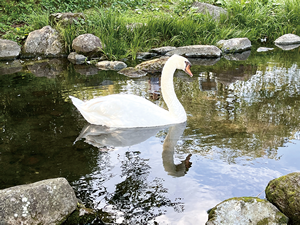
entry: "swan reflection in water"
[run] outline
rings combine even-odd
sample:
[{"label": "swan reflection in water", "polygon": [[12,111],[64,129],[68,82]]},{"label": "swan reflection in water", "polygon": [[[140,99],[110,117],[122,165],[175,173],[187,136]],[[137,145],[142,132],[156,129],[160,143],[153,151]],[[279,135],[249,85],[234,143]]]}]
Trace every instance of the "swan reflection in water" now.
[{"label": "swan reflection in water", "polygon": [[163,144],[162,159],[164,168],[167,173],[172,176],[177,177],[184,176],[192,164],[189,160],[190,160],[191,154],[188,155],[185,160],[181,161],[181,163],[177,164],[174,163],[174,153],[175,147],[186,126],[186,123],[182,123],[169,126],[154,127],[144,128],[110,128],[98,125],[93,125],[91,124],[84,127],[80,134],[75,141],[75,142],[84,138],[86,143],[90,144],[98,148],[101,148],[105,146],[114,147],[121,147],[132,146],[143,142],[153,136],[154,136],[161,130],[169,127],[168,133],[165,139]]}]

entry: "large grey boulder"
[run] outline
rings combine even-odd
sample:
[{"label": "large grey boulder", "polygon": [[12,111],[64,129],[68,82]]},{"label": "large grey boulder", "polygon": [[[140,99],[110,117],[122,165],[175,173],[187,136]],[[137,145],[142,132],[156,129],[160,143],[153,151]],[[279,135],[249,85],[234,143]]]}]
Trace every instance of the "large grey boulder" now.
[{"label": "large grey boulder", "polygon": [[20,54],[21,48],[16,42],[10,40],[2,39],[0,37],[0,60],[14,60]]},{"label": "large grey boulder", "polygon": [[99,69],[104,70],[114,70],[118,71],[127,67],[127,66],[124,62],[118,61],[99,61],[101,62],[96,63],[96,67]]},{"label": "large grey boulder", "polygon": [[248,225],[259,224],[286,225],[288,222],[288,218],[283,214],[273,205],[268,201],[253,197],[242,197],[238,198],[232,198],[224,201],[216,206],[210,210],[209,215],[209,219],[206,224],[207,225]]},{"label": "large grey boulder", "polygon": [[227,53],[242,52],[251,49],[251,41],[247,38],[233,38],[231,39],[225,40],[221,40],[215,45],[218,46],[223,52]]},{"label": "large grey boulder", "polygon": [[189,45],[191,46],[187,46],[179,47],[174,50],[170,51],[165,54],[168,56],[172,56],[170,55],[176,54],[184,56],[188,58],[211,58],[220,57],[222,53],[222,52],[218,47],[211,45]]},{"label": "large grey boulder", "polygon": [[278,208],[287,216],[292,220],[293,224],[300,224],[300,172],[295,172],[289,174],[270,181],[268,185],[265,190],[266,198]]},{"label": "large grey boulder", "polygon": [[77,22],[81,20],[85,20],[85,17],[83,13],[74,13],[69,12],[65,13],[55,13],[50,15],[49,18],[49,19],[52,24],[56,24],[58,23],[64,25],[66,25],[74,23],[75,21]]},{"label": "large grey boulder", "polygon": [[45,180],[30,184],[17,186],[1,190],[0,191],[0,218],[1,224],[10,225],[22,224],[27,225],[43,224],[44,225],[53,225],[62,223],[67,217],[70,214],[77,208],[77,200],[74,191],[65,178],[57,178],[53,179]]},{"label": "large grey boulder", "polygon": [[72,43],[72,47],[77,53],[85,55],[90,57],[100,55],[103,47],[101,40],[96,36],[92,34],[82,34],[75,38]]},{"label": "large grey boulder", "polygon": [[194,2],[192,5],[191,11],[192,10],[194,10],[194,12],[204,14],[209,13],[212,17],[212,18],[216,20],[219,19],[221,14],[227,14],[227,10],[223,9],[223,8],[206,3],[198,2]]},{"label": "large grey boulder", "polygon": [[30,32],[28,36],[22,49],[22,53],[21,57],[35,57],[39,56],[46,57],[66,57],[66,51],[61,38],[56,30],[55,30],[49,26],[46,26],[41,29]]},{"label": "large grey boulder", "polygon": [[287,45],[300,44],[300,37],[298,35],[292,34],[287,34],[283,35],[275,40],[274,43],[277,45]]}]

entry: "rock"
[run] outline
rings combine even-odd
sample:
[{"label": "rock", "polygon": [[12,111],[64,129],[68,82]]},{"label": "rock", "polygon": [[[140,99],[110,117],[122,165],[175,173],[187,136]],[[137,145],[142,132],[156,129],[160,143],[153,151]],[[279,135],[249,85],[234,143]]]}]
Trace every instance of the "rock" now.
[{"label": "rock", "polygon": [[118,61],[101,61],[97,63],[96,64],[97,68],[103,70],[116,70],[118,71],[127,67],[127,66],[124,62]]},{"label": "rock", "polygon": [[59,224],[66,220],[67,216],[75,210],[77,206],[77,199],[73,190],[65,178],[58,178],[54,179],[45,180],[30,184],[17,186],[1,190],[0,191],[0,218],[1,224],[13,225],[18,224]]},{"label": "rock", "polygon": [[265,52],[274,50],[274,48],[260,47],[257,49],[257,52]]},{"label": "rock", "polygon": [[103,46],[100,39],[96,36],[92,34],[82,34],[75,38],[72,43],[72,47],[77,53],[86,55],[90,57],[97,56],[95,55],[100,55],[102,50]]},{"label": "rock", "polygon": [[139,59],[143,60],[152,58],[158,55],[156,53],[144,52],[140,52],[138,53],[137,54],[137,59]]},{"label": "rock", "polygon": [[283,225],[288,223],[288,218],[283,214],[273,205],[268,201],[253,197],[242,197],[238,198],[232,198],[224,201],[219,204],[209,211],[209,219],[206,223],[206,225],[229,225],[227,224],[234,225],[271,224]]},{"label": "rock", "polygon": [[300,172],[295,172],[289,174],[270,181],[265,190],[266,196],[267,199],[292,220],[293,224],[300,224]]},{"label": "rock", "polygon": [[132,78],[136,78],[144,76],[148,75],[147,74],[147,72],[131,67],[126,67],[128,68],[125,68],[119,71],[118,73],[126,76]]},{"label": "rock", "polygon": [[16,73],[22,70],[22,65],[20,61],[21,60],[13,60],[15,61],[11,61],[4,63],[6,62],[0,62],[0,73],[1,75],[10,74]]},{"label": "rock", "polygon": [[71,24],[75,21],[77,22],[81,20],[85,20],[85,17],[83,13],[74,13],[68,12],[66,13],[55,13],[50,15],[49,18],[50,23],[55,24],[59,23],[63,25],[66,25]]},{"label": "rock", "polygon": [[153,73],[161,72],[163,67],[168,59],[170,57],[162,57],[155,59],[146,61],[139,64],[135,67],[137,70],[141,70],[146,72]]},{"label": "rock", "polygon": [[300,44],[300,37],[298,35],[292,34],[286,34],[278,38],[274,41],[275,44],[280,45],[285,45]]},{"label": "rock", "polygon": [[223,9],[223,8],[206,3],[198,2],[194,2],[192,5],[192,6],[191,10],[195,10],[196,13],[199,13],[204,14],[209,13],[212,17],[215,20],[219,19],[221,14],[227,14],[227,10]]},{"label": "rock", "polygon": [[251,49],[251,41],[247,38],[231,38],[233,39],[225,40],[220,40],[217,44],[217,45],[222,51],[226,53],[241,52]]},{"label": "rock", "polygon": [[16,42],[10,40],[2,39],[0,37],[0,60],[14,60],[20,54],[21,48]]},{"label": "rock", "polygon": [[84,64],[87,60],[88,58],[86,56],[79,54],[75,52],[71,52],[68,56],[68,60],[72,63],[77,65]]},{"label": "rock", "polygon": [[170,46],[163,46],[165,47],[154,48],[149,51],[160,55],[164,55],[168,52],[176,49],[176,47]]},{"label": "rock", "polygon": [[231,61],[243,61],[247,60],[251,53],[251,51],[249,50],[247,51],[245,51],[240,53],[228,54],[224,55],[224,58]]},{"label": "rock", "polygon": [[46,26],[41,29],[30,32],[26,40],[22,50],[22,54],[21,56],[22,58],[27,57],[35,57],[39,56],[48,57],[64,57],[66,56],[66,52],[63,44],[61,38],[56,30],[52,29],[50,26]]},{"label": "rock", "polygon": [[299,47],[300,47],[300,44],[296,44],[284,45],[275,44],[277,47],[283,50],[287,51],[295,49]]},{"label": "rock", "polygon": [[170,51],[165,54],[168,56],[172,56],[170,55],[176,54],[184,56],[189,58],[209,58],[220,57],[222,53],[220,49],[215,46],[211,45],[190,45],[192,46],[187,46],[179,47],[174,50]]}]

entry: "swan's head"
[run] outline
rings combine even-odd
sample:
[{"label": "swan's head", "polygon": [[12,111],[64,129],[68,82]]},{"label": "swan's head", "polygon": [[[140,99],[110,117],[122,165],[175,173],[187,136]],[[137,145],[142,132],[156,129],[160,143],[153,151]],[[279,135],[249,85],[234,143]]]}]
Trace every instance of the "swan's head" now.
[{"label": "swan's head", "polygon": [[182,56],[180,56],[176,54],[172,55],[170,59],[172,58],[172,62],[174,59],[174,65],[176,65],[177,69],[180,69],[184,71],[189,75],[192,77],[193,75],[190,69],[191,67],[191,62],[190,64],[189,60]]}]

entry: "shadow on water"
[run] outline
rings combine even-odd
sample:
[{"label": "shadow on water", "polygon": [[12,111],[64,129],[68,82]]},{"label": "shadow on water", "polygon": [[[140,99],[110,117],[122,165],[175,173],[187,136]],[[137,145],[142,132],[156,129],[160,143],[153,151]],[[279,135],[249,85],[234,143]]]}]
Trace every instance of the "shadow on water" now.
[{"label": "shadow on water", "polygon": [[117,224],[152,224],[156,223],[169,224],[179,223],[184,224],[205,223],[207,219],[207,210],[227,198],[238,196],[256,196],[263,191],[269,180],[291,172],[300,171],[298,163],[299,151],[300,86],[299,49],[285,51],[276,48],[273,52],[259,53],[252,51],[250,55],[232,56],[215,60],[195,60],[192,70],[195,75],[192,79],[177,71],[174,81],[176,92],[188,115],[187,123],[174,126],[146,129],[110,129],[99,126],[85,126],[86,122],[73,106],[68,96],[72,95],[84,99],[116,93],[129,93],[142,96],[162,107],[166,107],[160,95],[160,80],[157,74],[135,79],[131,79],[111,71],[100,71],[91,66],[73,66],[65,60],[52,59],[48,60],[0,63],[0,168],[0,189],[56,177],[66,177],[73,187],[78,197],[88,206],[98,211],[103,222]]}]

